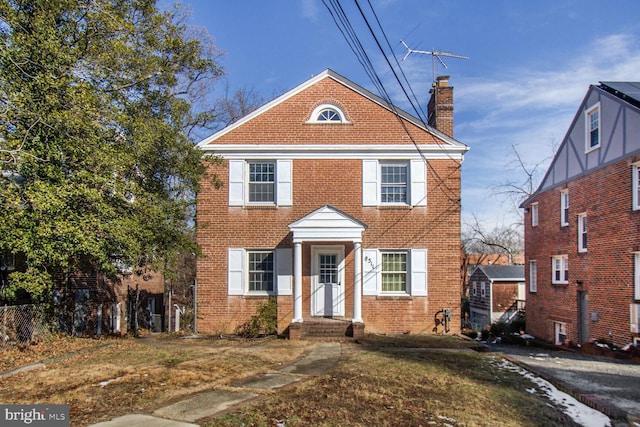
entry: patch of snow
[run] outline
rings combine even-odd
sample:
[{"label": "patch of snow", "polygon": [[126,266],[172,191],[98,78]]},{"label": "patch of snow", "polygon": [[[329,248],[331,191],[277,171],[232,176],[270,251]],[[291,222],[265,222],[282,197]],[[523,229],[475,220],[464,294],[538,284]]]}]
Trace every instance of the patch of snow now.
[{"label": "patch of snow", "polygon": [[598,342],[597,342],[594,344],[598,347],[608,349],[610,348],[607,344]]},{"label": "patch of snow", "polygon": [[533,382],[538,388],[549,400],[577,423],[585,427],[610,427],[611,423],[610,419],[602,413],[585,405],[566,393],[559,390],[553,385],[547,381],[512,363],[505,360],[498,364],[499,367],[519,374]]},{"label": "patch of snow", "polygon": [[104,380],[106,381],[101,381],[98,385],[102,388],[109,384],[110,383],[116,380],[115,377],[114,379]]},{"label": "patch of snow", "polygon": [[529,334],[523,334],[519,336],[522,338],[525,339],[535,339],[535,337]]}]

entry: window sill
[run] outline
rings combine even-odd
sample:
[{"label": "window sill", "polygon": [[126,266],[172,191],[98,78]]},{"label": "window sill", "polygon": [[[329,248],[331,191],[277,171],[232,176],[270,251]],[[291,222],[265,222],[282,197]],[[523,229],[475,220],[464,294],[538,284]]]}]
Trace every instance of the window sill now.
[{"label": "window sill", "polygon": [[246,294],[242,296],[244,300],[245,299],[263,299],[268,298],[272,296],[274,296],[274,294],[270,293],[256,293],[254,294]]},{"label": "window sill", "polygon": [[407,205],[399,205],[401,204],[395,205],[390,204],[388,205],[379,205],[376,207],[380,210],[411,210],[413,206]]},{"label": "window sill", "polygon": [[277,210],[278,206],[274,204],[256,205],[258,204],[254,205],[245,205],[244,208],[248,210]]},{"label": "window sill", "polygon": [[376,299],[379,300],[411,300],[414,298],[410,295],[393,295],[379,294],[381,295],[377,295]]},{"label": "window sill", "polygon": [[567,288],[568,286],[568,282],[564,282],[560,283],[561,282],[553,283],[553,282],[551,283],[552,287],[561,288]]}]

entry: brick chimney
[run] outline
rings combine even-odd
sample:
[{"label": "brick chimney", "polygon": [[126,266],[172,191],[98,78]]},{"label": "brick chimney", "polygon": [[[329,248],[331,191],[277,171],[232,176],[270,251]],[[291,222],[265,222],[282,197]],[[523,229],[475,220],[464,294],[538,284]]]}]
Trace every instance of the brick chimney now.
[{"label": "brick chimney", "polygon": [[454,132],[453,119],[453,87],[448,84],[449,76],[438,76],[430,91],[431,95],[428,105],[428,124],[448,136],[453,137]]}]

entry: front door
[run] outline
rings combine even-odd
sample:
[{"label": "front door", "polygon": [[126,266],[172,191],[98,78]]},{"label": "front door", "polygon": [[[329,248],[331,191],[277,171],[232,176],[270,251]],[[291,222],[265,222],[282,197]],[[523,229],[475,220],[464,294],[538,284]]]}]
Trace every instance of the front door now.
[{"label": "front door", "polygon": [[312,249],[312,287],[311,310],[312,316],[333,317],[337,317],[344,316],[344,294],[345,290],[344,279],[344,248],[341,246],[314,246]]}]

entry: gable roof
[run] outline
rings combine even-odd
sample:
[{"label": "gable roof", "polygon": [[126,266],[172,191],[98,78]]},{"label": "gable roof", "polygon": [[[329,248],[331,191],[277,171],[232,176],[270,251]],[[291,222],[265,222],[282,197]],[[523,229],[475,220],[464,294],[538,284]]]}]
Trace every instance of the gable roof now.
[{"label": "gable roof", "polygon": [[362,232],[366,229],[366,225],[360,221],[340,210],[332,206],[327,204],[315,210],[292,223],[288,227],[293,233],[293,241],[318,241],[327,240],[327,236],[331,236],[330,240],[341,241],[348,241],[361,242],[362,237]]},{"label": "gable roof", "polygon": [[492,281],[524,281],[524,265],[511,265],[507,266],[493,265],[491,266],[478,266],[475,271],[480,270]]},{"label": "gable roof", "polygon": [[425,122],[390,103],[366,89],[330,69],[326,69],[321,73],[311,78],[280,96],[265,104],[261,107],[245,116],[236,122],[213,134],[199,142],[196,147],[203,150],[207,150],[209,145],[215,140],[241,126],[247,122],[278,105],[311,86],[324,79],[329,78],[347,87],[373,102],[394,113],[403,119],[424,130],[444,142],[445,144],[464,152],[468,150],[469,147],[449,136],[426,124]]},{"label": "gable roof", "polygon": [[[543,178],[534,193],[520,204],[520,208],[524,208],[533,201],[539,194],[613,163],[631,155],[640,153],[640,141],[626,136],[625,127],[634,126],[634,129],[640,126],[640,82],[601,82],[597,85],[590,85],[574,117]],[[601,133],[604,129],[603,122],[610,128],[610,134],[606,137],[602,134],[602,148],[585,154],[584,144],[585,132],[584,126],[585,114],[590,108],[602,103],[600,122]],[[617,144],[620,138],[624,138],[622,144]]]}]

